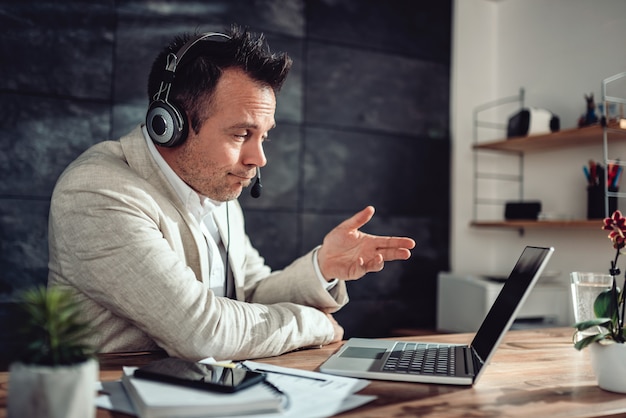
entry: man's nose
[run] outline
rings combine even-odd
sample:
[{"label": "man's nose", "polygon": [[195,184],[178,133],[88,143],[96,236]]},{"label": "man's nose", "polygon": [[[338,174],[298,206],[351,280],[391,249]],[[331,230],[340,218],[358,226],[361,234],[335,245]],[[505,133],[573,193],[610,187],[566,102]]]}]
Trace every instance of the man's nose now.
[{"label": "man's nose", "polygon": [[258,143],[254,144],[250,144],[251,146],[246,150],[246,154],[243,162],[246,165],[253,165],[258,167],[262,167],[266,165],[267,161],[264,150],[262,141],[258,141]]}]

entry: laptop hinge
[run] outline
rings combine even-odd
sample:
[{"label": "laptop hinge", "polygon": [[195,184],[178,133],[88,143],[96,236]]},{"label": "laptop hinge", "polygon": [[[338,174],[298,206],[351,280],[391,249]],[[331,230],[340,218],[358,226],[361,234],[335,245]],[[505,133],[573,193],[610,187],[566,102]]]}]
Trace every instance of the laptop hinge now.
[{"label": "laptop hinge", "polygon": [[476,376],[482,368],[484,364],[484,362],[480,357],[476,351],[471,345],[467,351],[468,355],[470,355],[471,359],[471,360],[467,363],[472,365],[473,369],[473,374],[471,375]]}]

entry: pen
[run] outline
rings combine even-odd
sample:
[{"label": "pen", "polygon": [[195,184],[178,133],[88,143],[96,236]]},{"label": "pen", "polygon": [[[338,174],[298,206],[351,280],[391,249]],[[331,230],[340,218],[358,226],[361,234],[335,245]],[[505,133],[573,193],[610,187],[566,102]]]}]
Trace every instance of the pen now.
[{"label": "pen", "polygon": [[596,174],[595,183],[596,185],[600,185],[604,184],[605,178],[605,171],[602,165],[598,164],[596,164]]},{"label": "pen", "polygon": [[225,368],[237,368],[237,364],[232,362],[215,362],[217,363],[212,363],[213,365],[218,366]]},{"label": "pen", "polygon": [[253,370],[260,372],[267,373],[276,374],[306,379],[313,380],[321,382],[326,382],[327,380],[321,378],[306,376],[278,371],[262,369],[258,368]]},{"label": "pen", "polygon": [[597,180],[597,174],[596,172],[597,168],[596,164],[593,160],[589,160],[590,180],[591,178],[590,184],[594,185]]},{"label": "pen", "polygon": [[612,188],[617,188],[619,184],[619,180],[621,173],[623,169],[622,166],[618,166],[612,180],[611,185]]}]

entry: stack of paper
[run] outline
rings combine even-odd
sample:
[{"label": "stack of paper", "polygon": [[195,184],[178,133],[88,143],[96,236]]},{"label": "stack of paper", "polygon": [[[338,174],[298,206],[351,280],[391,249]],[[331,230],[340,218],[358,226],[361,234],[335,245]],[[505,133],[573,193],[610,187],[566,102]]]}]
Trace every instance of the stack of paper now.
[{"label": "stack of paper", "polygon": [[375,399],[375,396],[354,394],[370,384],[368,380],[337,376],[291,368],[280,367],[246,360],[243,364],[249,369],[267,373],[267,380],[289,396],[289,405],[282,413],[257,415],[257,418],[316,418],[329,417],[363,405]]},{"label": "stack of paper", "polygon": [[[102,382],[100,390],[107,393],[98,397],[96,403],[98,407],[138,415],[142,418],[179,417],[203,417],[224,416],[248,418],[314,418],[329,417],[365,404],[375,399],[375,396],[355,394],[368,385],[369,381],[365,380],[331,375],[291,368],[280,367],[258,362],[247,361],[243,364],[248,368],[266,373],[268,381],[285,394],[281,398],[266,385],[260,384],[236,393],[238,403],[235,409],[226,405],[222,402],[228,394],[204,392],[201,393],[221,399],[211,407],[189,400],[189,388],[168,386],[165,392],[162,387],[151,392],[159,392],[158,399],[152,401],[152,408],[146,408],[137,403],[133,406],[127,397],[138,397],[132,394],[134,384],[125,390],[121,382]],[[140,380],[131,376],[135,368],[124,368],[125,385]],[[263,411],[262,406],[276,401],[283,408]],[[141,379],[141,384],[158,385],[166,384]],[[175,389],[184,391],[186,395],[176,395]],[[272,394],[268,399],[268,393]]]},{"label": "stack of paper", "polygon": [[125,367],[122,379],[122,383],[139,417],[144,418],[173,417],[214,417],[255,414],[274,413],[280,411],[284,398],[265,384],[258,384],[234,393],[226,393],[214,392],[139,378],[133,376],[134,368]]}]

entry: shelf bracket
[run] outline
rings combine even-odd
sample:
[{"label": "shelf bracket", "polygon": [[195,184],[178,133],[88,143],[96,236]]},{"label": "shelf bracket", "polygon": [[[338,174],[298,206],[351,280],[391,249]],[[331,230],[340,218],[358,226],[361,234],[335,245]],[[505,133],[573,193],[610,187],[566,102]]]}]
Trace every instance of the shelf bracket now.
[{"label": "shelf bracket", "polygon": [[[473,141],[475,147],[479,142],[479,128],[486,128],[506,131],[507,127],[507,123],[498,123],[485,120],[481,120],[481,114],[486,111],[506,105],[518,104],[520,108],[524,108],[525,91],[522,86],[519,91],[518,95],[501,98],[475,107],[473,114]],[[479,184],[478,155],[478,150],[475,149],[473,155],[473,194],[474,198],[473,211],[473,220],[478,219],[478,200],[477,196]],[[523,200],[523,163],[523,153],[516,153],[519,161],[518,174],[518,189],[519,201]],[[520,233],[523,234],[523,229]]]}]

